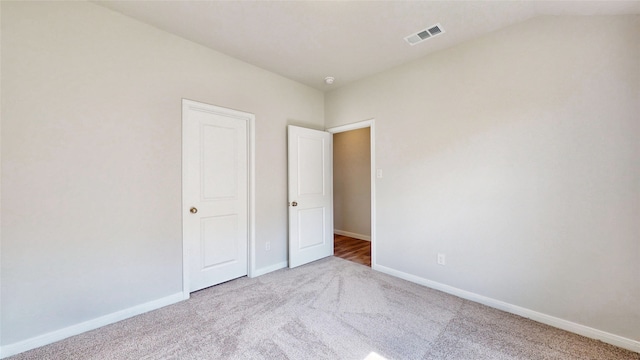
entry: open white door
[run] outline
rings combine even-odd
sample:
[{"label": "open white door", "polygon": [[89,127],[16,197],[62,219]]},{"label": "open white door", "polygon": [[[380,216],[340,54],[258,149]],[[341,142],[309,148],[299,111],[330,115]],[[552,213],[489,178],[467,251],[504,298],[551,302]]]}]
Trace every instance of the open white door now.
[{"label": "open white door", "polygon": [[249,208],[249,156],[248,131],[253,115],[210,105],[187,100],[183,100],[183,231],[185,250],[185,261],[189,264],[185,268],[186,291],[191,292],[246,275],[248,271]]},{"label": "open white door", "polygon": [[288,152],[289,240],[289,267],[293,268],[325,257],[333,255],[333,232],[332,135],[326,132],[288,125]]}]

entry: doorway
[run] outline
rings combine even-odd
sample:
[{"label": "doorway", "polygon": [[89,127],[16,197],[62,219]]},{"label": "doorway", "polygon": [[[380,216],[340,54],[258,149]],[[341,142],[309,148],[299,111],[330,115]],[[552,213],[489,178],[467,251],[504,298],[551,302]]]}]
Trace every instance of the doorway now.
[{"label": "doorway", "polygon": [[374,119],[343,126],[327,129],[333,136],[333,163],[334,215],[334,255],[358,263],[376,268],[375,253],[375,153]]}]

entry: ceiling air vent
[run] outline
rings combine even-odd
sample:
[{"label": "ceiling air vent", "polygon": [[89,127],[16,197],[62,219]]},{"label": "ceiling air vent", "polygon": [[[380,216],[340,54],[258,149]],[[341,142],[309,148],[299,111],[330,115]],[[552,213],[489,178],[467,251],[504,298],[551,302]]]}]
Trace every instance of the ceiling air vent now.
[{"label": "ceiling air vent", "polygon": [[415,45],[427,39],[428,39],[445,32],[444,31],[439,23],[421,31],[410,35],[404,38],[411,46]]}]

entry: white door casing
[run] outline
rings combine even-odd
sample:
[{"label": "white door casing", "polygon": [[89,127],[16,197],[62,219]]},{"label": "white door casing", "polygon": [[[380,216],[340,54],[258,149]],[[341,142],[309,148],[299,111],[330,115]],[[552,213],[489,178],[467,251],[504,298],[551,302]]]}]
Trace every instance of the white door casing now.
[{"label": "white door casing", "polygon": [[248,253],[252,224],[250,213],[251,171],[250,130],[254,116],[250,114],[188,100],[183,100],[183,245],[184,272],[184,291],[188,293],[246,275],[248,271]]},{"label": "white door casing", "polygon": [[375,137],[375,118],[363,121],[357,122],[330,128],[326,129],[329,133],[334,134],[368,127],[370,130],[370,157],[371,161],[370,165],[371,197],[371,244],[371,265],[372,269],[378,269],[377,262],[377,254],[376,247],[377,243],[376,230],[376,176],[376,161],[375,150],[376,146]]},{"label": "white door casing", "polygon": [[325,257],[333,255],[333,178],[332,135],[327,132],[288,125],[288,176],[289,218],[289,267],[293,268]]}]

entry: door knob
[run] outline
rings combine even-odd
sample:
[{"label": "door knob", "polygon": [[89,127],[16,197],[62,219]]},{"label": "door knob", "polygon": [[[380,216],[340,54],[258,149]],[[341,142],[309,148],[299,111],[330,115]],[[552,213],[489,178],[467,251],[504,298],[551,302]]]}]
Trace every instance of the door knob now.
[{"label": "door knob", "polygon": [[198,209],[194,207],[192,207],[191,206],[190,211],[192,214],[196,214],[198,211]]},{"label": "door knob", "polygon": [[296,205],[297,207],[298,203],[294,201],[294,203],[293,201],[291,205],[295,207]]}]

